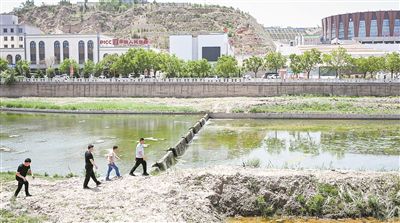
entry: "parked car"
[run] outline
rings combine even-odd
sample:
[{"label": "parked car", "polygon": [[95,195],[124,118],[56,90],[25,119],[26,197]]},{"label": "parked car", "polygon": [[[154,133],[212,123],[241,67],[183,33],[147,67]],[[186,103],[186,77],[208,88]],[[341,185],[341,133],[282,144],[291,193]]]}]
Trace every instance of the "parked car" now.
[{"label": "parked car", "polygon": [[270,73],[265,73],[265,76],[264,74],[263,78],[272,79],[280,79],[280,77],[278,73],[272,72]]}]

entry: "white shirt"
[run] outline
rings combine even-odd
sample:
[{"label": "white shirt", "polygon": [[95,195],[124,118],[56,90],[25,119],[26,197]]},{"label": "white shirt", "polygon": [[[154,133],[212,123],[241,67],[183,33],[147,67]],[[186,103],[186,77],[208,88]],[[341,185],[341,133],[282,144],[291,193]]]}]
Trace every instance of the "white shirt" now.
[{"label": "white shirt", "polygon": [[116,160],[116,155],[113,151],[109,151],[111,152],[107,155],[109,163],[111,164],[115,162]]},{"label": "white shirt", "polygon": [[138,143],[136,149],[136,158],[143,158],[144,156],[144,146],[140,143]]}]

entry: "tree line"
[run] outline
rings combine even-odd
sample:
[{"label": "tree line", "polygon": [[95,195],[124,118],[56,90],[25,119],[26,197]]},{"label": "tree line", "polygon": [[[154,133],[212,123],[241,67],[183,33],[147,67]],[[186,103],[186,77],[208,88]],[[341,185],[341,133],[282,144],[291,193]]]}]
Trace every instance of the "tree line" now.
[{"label": "tree line", "polygon": [[181,78],[185,77],[200,78],[217,76],[226,78],[233,77],[242,77],[244,73],[250,72],[256,75],[262,70],[276,72],[282,68],[290,68],[294,74],[304,73],[308,79],[311,71],[318,66],[322,66],[327,67],[335,72],[337,78],[343,77],[347,74],[360,74],[364,78],[368,77],[372,78],[377,72],[382,71],[390,73],[393,79],[400,71],[400,54],[395,52],[381,57],[369,56],[371,57],[354,58],[349,55],[344,48],[340,47],[327,54],[323,54],[314,48],[299,55],[293,54],[287,57],[278,52],[270,52],[263,56],[253,56],[244,60],[241,66],[235,57],[231,56],[222,56],[214,63],[210,63],[204,59],[192,61],[184,61],[173,55],[161,52],[157,52],[140,48],[132,48],[122,55],[112,54],[105,57],[98,63],[89,60],[81,67],[74,59],[64,59],[57,69],[50,67],[45,70],[38,70],[34,73],[31,73],[29,62],[24,60],[17,61],[15,68],[9,68],[6,60],[0,59],[0,72],[5,76],[44,77],[45,75],[50,78],[54,77],[56,73],[71,75],[71,67],[73,67],[74,77],[87,78],[91,76],[98,77],[102,75],[108,78],[115,77],[139,77],[140,75],[151,76],[162,73],[165,78]]}]

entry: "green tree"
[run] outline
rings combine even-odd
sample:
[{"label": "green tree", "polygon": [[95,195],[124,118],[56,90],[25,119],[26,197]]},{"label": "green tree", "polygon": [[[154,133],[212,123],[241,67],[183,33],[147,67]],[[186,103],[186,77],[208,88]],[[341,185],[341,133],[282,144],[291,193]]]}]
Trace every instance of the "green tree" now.
[{"label": "green tree", "polygon": [[285,66],[286,62],[286,57],[285,57],[279,52],[269,52],[265,57],[264,61],[264,66],[266,69],[275,70],[275,72],[279,71],[277,70]]},{"label": "green tree", "polygon": [[98,66],[95,66],[95,72],[96,76],[101,76],[99,75],[104,74],[108,77],[116,76],[117,68],[114,64],[114,67],[113,64],[117,62],[119,58],[118,54],[109,54],[101,60],[98,64]]},{"label": "green tree", "polygon": [[396,73],[400,73],[400,54],[396,52],[392,52],[394,53],[387,54],[385,57],[385,70],[391,73],[391,78],[394,78],[394,74]]},{"label": "green tree", "polygon": [[321,52],[314,48],[312,49],[304,52],[301,58],[302,66],[304,70],[307,74],[307,79],[309,79],[309,76],[311,71],[314,67],[322,62],[321,56]]},{"label": "green tree", "polygon": [[254,56],[253,56],[249,58],[244,60],[243,62],[245,70],[249,71],[254,72],[255,76],[256,77],[259,70],[264,64],[264,59],[260,57]]},{"label": "green tree", "polygon": [[219,75],[223,76],[224,77],[233,77],[238,75],[239,69],[237,60],[232,56],[224,56],[226,55],[219,57],[215,67],[215,72]]},{"label": "green tree", "polygon": [[208,77],[211,71],[211,66],[206,59],[202,59],[202,60],[189,61],[186,63],[186,67],[188,75],[191,77]]},{"label": "green tree", "polygon": [[82,73],[83,73],[84,78],[89,78],[91,74],[93,74],[95,70],[95,63],[91,60],[87,60],[84,65]]},{"label": "green tree", "polygon": [[161,66],[161,70],[165,75],[166,78],[172,78],[181,76],[185,62],[174,55],[170,56],[168,55],[165,60],[163,64]]},{"label": "green tree", "polygon": [[34,0],[27,0],[21,4],[21,8],[24,8],[35,7]]},{"label": "green tree", "polygon": [[354,60],[354,64],[357,68],[357,70],[363,74],[363,78],[366,78],[368,73],[369,73],[371,77],[372,77],[374,73],[384,69],[385,62],[383,57],[375,57],[371,56],[369,57],[362,57],[355,59]]},{"label": "green tree", "polygon": [[297,75],[298,74],[304,70],[302,62],[302,56],[300,55],[292,54],[289,56],[290,62],[290,68],[293,72],[293,73]]},{"label": "green tree", "polygon": [[8,69],[8,61],[4,60],[5,59],[0,58],[0,72],[4,71]]},{"label": "green tree", "polygon": [[70,70],[71,72],[71,66],[73,69],[74,77],[78,77],[78,70],[79,66],[77,62],[75,60],[67,58],[68,59],[64,59],[62,63],[60,64],[59,69],[61,72],[66,74],[71,75]]},{"label": "green tree", "polygon": [[19,60],[16,64],[15,68],[17,75],[22,76],[24,76],[28,78],[30,77],[30,62],[25,60]]},{"label": "green tree", "polygon": [[334,50],[329,54],[324,54],[323,57],[323,62],[328,66],[335,70],[336,76],[336,78],[340,77],[340,74],[342,70],[349,67],[352,63],[352,59],[351,55],[348,54],[346,49],[342,47],[338,47],[338,48]]}]

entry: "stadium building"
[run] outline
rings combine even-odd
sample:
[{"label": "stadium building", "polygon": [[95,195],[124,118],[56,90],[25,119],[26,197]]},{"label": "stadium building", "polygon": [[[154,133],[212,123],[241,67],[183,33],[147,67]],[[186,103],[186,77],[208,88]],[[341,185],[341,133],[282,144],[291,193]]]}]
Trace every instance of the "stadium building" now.
[{"label": "stadium building", "polygon": [[322,19],[323,37],[323,41],[328,43],[332,41],[343,40],[355,40],[363,44],[400,44],[400,10],[394,10],[392,11],[380,11],[360,12],[336,15],[328,17]]}]

